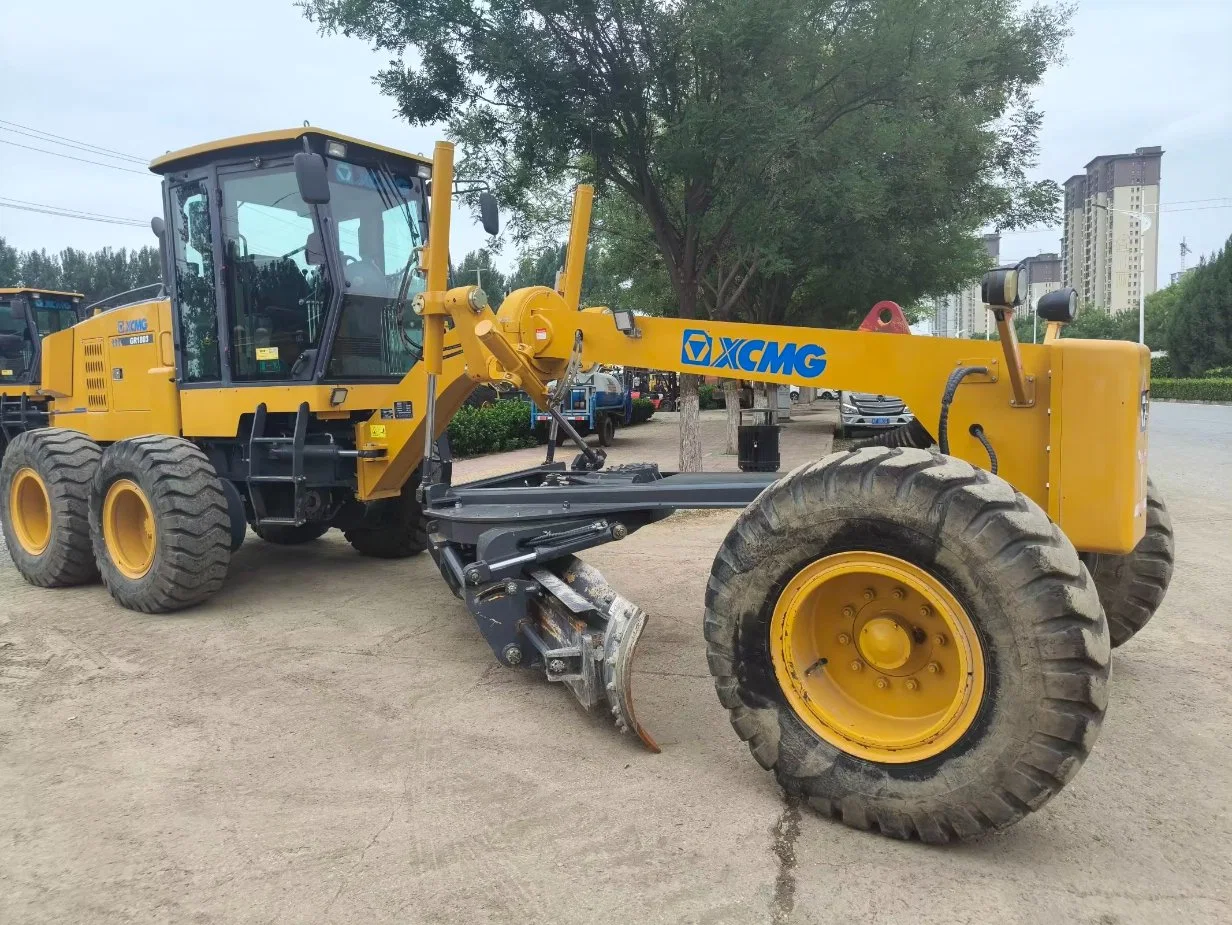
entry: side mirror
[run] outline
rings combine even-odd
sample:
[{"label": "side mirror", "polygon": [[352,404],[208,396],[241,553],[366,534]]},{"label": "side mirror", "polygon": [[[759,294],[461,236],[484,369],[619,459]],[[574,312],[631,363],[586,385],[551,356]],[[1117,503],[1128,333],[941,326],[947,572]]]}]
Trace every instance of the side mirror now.
[{"label": "side mirror", "polygon": [[153,232],[159,240],[161,244],[164,241],[166,228],[164,218],[156,216],[151,219],[150,225]]},{"label": "side mirror", "polygon": [[479,205],[481,224],[486,233],[493,236],[497,235],[500,229],[499,208],[495,198],[489,191],[484,191],[479,194]]},{"label": "side mirror", "polygon": [[1046,294],[1039,299],[1037,305],[1037,313],[1040,318],[1048,322],[1071,323],[1076,317],[1078,309],[1077,291],[1073,288],[1065,287]]},{"label": "side mirror", "polygon": [[168,275],[168,262],[167,258],[168,246],[165,221],[162,217],[156,216],[151,219],[150,226],[158,240],[160,267],[164,282],[164,291]]},{"label": "side mirror", "polygon": [[321,205],[330,202],[330,191],[325,161],[319,155],[307,152],[299,152],[294,155],[293,161],[299,193],[303,201],[309,205]]}]

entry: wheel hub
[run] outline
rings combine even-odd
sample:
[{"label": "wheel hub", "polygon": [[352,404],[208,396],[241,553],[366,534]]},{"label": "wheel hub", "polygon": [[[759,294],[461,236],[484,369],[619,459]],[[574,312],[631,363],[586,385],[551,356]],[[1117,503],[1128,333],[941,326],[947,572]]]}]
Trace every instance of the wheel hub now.
[{"label": "wheel hub", "polygon": [[105,544],[111,561],[124,576],[130,579],[140,579],[150,570],[155,557],[157,533],[153,511],[145,493],[136,482],[128,479],[118,479],[110,485],[104,500],[102,515],[102,525]]},{"label": "wheel hub", "polygon": [[886,616],[878,616],[865,623],[859,633],[857,647],[862,658],[871,666],[883,671],[892,671],[906,664],[912,653],[912,636],[896,619]]},{"label": "wheel hub", "polygon": [[17,541],[24,551],[31,555],[41,555],[47,548],[50,542],[52,529],[52,517],[49,497],[45,483],[37,471],[30,467],[23,467],[16,472],[10,487],[9,509],[11,521]]},{"label": "wheel hub", "polygon": [[848,552],[824,557],[800,570],[781,594],[772,617],[770,646],[777,679],[785,697],[806,726],[824,740],[855,756],[886,763],[903,763],[931,758],[953,745],[974,722],[984,691],[984,660],[975,627],[963,607],[939,579],[923,568],[884,553]]}]

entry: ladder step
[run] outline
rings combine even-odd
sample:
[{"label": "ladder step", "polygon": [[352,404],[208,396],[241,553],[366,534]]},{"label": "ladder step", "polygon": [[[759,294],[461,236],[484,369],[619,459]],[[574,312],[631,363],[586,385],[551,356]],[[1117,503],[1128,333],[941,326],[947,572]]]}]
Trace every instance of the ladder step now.
[{"label": "ladder step", "polygon": [[305,476],[283,475],[258,475],[249,477],[248,482],[253,483],[294,483],[307,481]]},{"label": "ladder step", "polygon": [[271,517],[265,517],[260,520],[260,525],[277,525],[298,526],[306,521],[298,521],[293,518]]}]

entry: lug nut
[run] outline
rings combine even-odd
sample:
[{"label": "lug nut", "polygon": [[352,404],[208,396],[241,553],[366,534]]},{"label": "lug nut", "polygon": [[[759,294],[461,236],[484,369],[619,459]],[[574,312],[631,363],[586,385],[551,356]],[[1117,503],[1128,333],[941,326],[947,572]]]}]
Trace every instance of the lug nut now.
[{"label": "lug nut", "polygon": [[929,606],[925,605],[920,608],[920,615],[926,618],[932,616],[932,611]]},{"label": "lug nut", "polygon": [[863,666],[862,662],[858,660],[853,660],[850,664],[851,670],[858,672],[862,670]]},{"label": "lug nut", "polygon": [[939,634],[934,637],[934,643],[938,646],[945,646],[948,641],[945,635]]},{"label": "lug nut", "polygon": [[918,689],[918,682],[914,678],[910,678],[905,681],[905,685],[906,689],[910,691],[914,691]]},{"label": "lug nut", "polygon": [[838,640],[839,644],[843,645],[847,645],[851,642],[850,636],[846,633],[840,633],[838,636]]},{"label": "lug nut", "polygon": [[883,690],[888,688],[889,684],[888,680],[883,677],[877,679],[876,683],[876,687]]},{"label": "lug nut", "polygon": [[892,592],[892,596],[897,600],[902,600],[905,596],[905,591],[901,588],[896,588]]},{"label": "lug nut", "polygon": [[929,662],[925,669],[932,674],[937,674],[941,673],[941,666],[936,662]]},{"label": "lug nut", "polygon": [[849,605],[842,608],[842,615],[846,618],[850,618],[854,616],[855,612],[854,608]]},{"label": "lug nut", "polygon": [[873,589],[869,588],[863,592],[863,596],[865,601],[872,601],[876,597],[876,593]]},{"label": "lug nut", "polygon": [[611,529],[611,534],[614,540],[622,540],[628,536],[628,528],[622,523],[616,522]]}]

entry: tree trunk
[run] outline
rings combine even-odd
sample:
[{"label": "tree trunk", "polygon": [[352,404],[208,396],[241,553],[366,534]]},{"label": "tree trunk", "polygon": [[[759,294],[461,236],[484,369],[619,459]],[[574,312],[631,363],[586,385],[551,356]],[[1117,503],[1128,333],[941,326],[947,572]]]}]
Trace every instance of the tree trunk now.
[{"label": "tree trunk", "polygon": [[680,451],[679,461],[680,471],[702,471],[702,452],[700,436],[699,397],[699,377],[692,374],[679,374],[679,401]]},{"label": "tree trunk", "polygon": [[727,416],[726,442],[724,451],[726,455],[735,455],[738,451],[738,429],[740,421],[740,395],[739,380],[725,379],[723,383],[723,391]]}]

